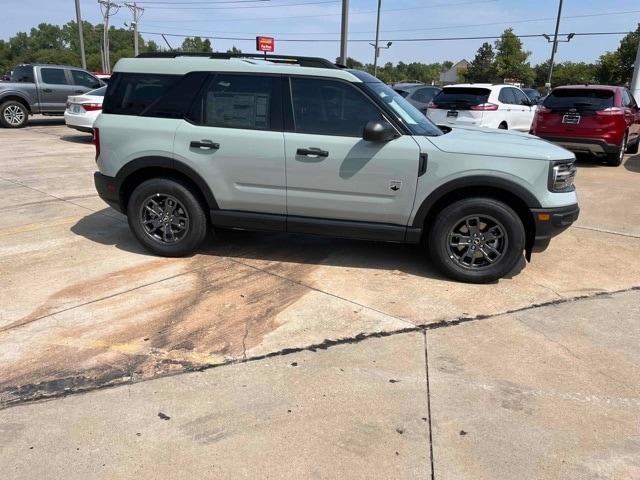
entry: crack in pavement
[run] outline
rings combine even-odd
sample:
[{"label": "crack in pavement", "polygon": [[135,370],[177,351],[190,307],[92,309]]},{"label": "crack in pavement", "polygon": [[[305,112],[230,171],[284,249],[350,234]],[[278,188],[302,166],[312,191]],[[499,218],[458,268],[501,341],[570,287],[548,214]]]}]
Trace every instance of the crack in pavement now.
[{"label": "crack in pavement", "polygon": [[128,383],[133,383],[177,376],[187,373],[204,371],[212,369],[245,363],[259,361],[273,357],[285,356],[290,354],[304,352],[315,352],[328,349],[338,345],[356,344],[369,339],[382,338],[413,332],[422,332],[426,335],[427,331],[450,327],[536,309],[544,307],[587,300],[635,291],[640,291],[640,285],[614,291],[603,291],[592,294],[543,302],[503,312],[492,314],[483,314],[470,317],[459,317],[428,324],[416,325],[400,329],[357,334],[355,336],[336,339],[326,339],[322,342],[305,346],[287,348],[252,357],[233,359],[215,364],[188,365],[181,371],[143,380],[134,380],[129,377],[113,380],[103,384],[87,387],[75,388],[71,387],[63,391],[33,397],[26,400],[18,399],[9,403],[0,404],[0,410],[26,404],[51,400],[75,394],[80,394],[124,385]]},{"label": "crack in pavement", "polygon": [[573,228],[591,231],[602,233],[610,234],[620,236],[632,238],[640,238],[640,235],[633,234],[620,232],[612,230],[601,228],[574,225],[570,228]]}]

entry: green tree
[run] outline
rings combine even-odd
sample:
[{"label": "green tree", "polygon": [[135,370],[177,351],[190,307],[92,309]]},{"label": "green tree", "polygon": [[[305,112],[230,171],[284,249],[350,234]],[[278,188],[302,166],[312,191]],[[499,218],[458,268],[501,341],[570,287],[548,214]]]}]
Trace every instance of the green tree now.
[{"label": "green tree", "polygon": [[203,39],[198,36],[193,37],[189,37],[185,38],[182,44],[181,49],[182,51],[187,52],[212,53],[212,47],[211,43],[209,39]]},{"label": "green tree", "polygon": [[234,44],[231,49],[228,49],[226,53],[235,54],[242,54],[242,53],[241,49],[237,48]]},{"label": "green tree", "polygon": [[[596,82],[596,65],[582,62],[578,63],[567,61],[555,65],[553,72],[552,85],[557,86],[574,84],[588,84]],[[535,74],[535,79],[534,84],[540,87],[544,86],[548,79],[550,60],[536,66],[534,70]]]},{"label": "green tree", "polygon": [[474,59],[470,64],[465,76],[468,81],[477,83],[492,82],[496,80],[497,76],[495,65],[495,56],[494,51],[490,43],[485,42],[478,50]]},{"label": "green tree", "polygon": [[522,43],[518,37],[513,33],[513,29],[510,28],[505,30],[500,39],[496,40],[495,47],[496,50],[495,63],[496,72],[500,80],[514,80],[525,84],[529,84],[533,81],[534,75],[533,71],[527,60],[531,53],[523,49]]},{"label": "green tree", "polygon": [[597,66],[596,74],[598,82],[605,84],[623,85],[631,81],[636,54],[640,40],[640,22],[635,31],[626,35],[620,42],[618,49],[614,52],[607,52],[600,57]]}]

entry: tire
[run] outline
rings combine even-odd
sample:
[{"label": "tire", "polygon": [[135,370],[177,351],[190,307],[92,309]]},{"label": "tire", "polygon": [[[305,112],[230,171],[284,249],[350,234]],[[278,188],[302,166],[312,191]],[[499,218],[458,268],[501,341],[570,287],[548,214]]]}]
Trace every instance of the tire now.
[{"label": "tire", "polygon": [[627,149],[627,153],[632,154],[637,154],[640,148],[640,138],[638,138],[634,144],[628,146]]},{"label": "tire", "polygon": [[622,143],[620,147],[616,152],[607,154],[605,158],[605,164],[609,166],[615,167],[620,166],[623,162],[625,153],[627,148],[627,143],[628,135],[626,132]]},{"label": "tire", "polygon": [[11,100],[5,102],[0,105],[0,125],[5,128],[21,128],[27,125],[29,112],[25,105],[15,100]]},{"label": "tire", "polygon": [[154,178],[141,183],[132,193],[129,199],[127,207],[127,214],[129,226],[136,237],[145,248],[157,255],[169,257],[178,257],[191,254],[198,248],[205,238],[207,233],[207,220],[203,207],[188,185],[176,180],[164,178]]},{"label": "tire", "polygon": [[[523,223],[514,210],[502,202],[490,198],[474,197],[455,202],[443,209],[436,218],[428,234],[428,246],[432,259],[436,265],[446,276],[459,281],[471,283],[487,283],[494,282],[511,272],[522,259],[526,237]],[[497,238],[490,240],[485,240],[490,236]],[[449,246],[455,242],[457,246]]]},{"label": "tire", "polygon": [[503,122],[499,124],[498,129],[507,130],[508,130],[508,126],[506,122]]}]

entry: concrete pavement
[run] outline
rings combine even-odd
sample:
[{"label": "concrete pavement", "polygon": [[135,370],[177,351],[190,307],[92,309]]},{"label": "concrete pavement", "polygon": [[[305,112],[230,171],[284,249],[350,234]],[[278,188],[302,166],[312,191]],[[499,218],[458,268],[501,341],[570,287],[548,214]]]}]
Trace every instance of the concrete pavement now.
[{"label": "concrete pavement", "polygon": [[[163,259],[147,255],[132,238],[123,216],[103,205],[90,182],[95,165],[88,138],[52,121],[17,131],[0,129],[0,193],[4,226],[0,236],[0,410],[0,467],[11,468],[12,478],[125,478],[131,471],[144,478],[169,478],[188,473],[208,478],[308,476],[312,478],[430,478],[432,460],[435,478],[636,478],[638,426],[638,359],[632,347],[638,344],[640,213],[640,156],[628,157],[624,166],[615,169],[580,161],[578,187],[583,211],[578,224],[553,241],[550,249],[493,286],[462,285],[439,277],[418,248],[298,236],[222,231],[198,254],[186,259]],[[295,403],[307,406],[302,417],[281,409]],[[23,402],[56,397],[61,399],[28,405]],[[219,433],[229,421],[233,435]],[[328,388],[333,396],[317,397]]]}]

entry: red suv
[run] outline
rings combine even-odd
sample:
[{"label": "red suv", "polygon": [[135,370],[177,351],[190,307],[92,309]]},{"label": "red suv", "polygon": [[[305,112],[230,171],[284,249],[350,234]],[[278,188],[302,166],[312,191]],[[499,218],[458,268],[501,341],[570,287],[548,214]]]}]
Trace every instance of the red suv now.
[{"label": "red suv", "polygon": [[637,153],[640,140],[640,110],[635,100],[626,87],[587,85],[585,86],[566,86],[555,88],[546,98],[535,114],[530,133],[559,145],[575,153],[588,153],[603,157],[609,165],[617,166],[622,163],[625,151],[629,153]]}]

